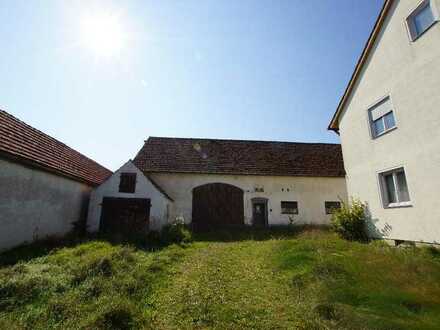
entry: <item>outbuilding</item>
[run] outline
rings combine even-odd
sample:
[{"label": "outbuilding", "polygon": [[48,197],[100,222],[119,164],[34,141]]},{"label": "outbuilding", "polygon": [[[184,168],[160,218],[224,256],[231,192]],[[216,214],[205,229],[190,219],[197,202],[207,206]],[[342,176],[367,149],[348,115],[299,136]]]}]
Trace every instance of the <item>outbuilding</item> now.
[{"label": "outbuilding", "polygon": [[93,188],[102,183],[112,172],[90,159],[57,140],[23,122],[5,111],[0,110],[0,249],[10,248],[20,244],[27,243],[44,238],[62,236],[74,228],[74,223],[81,224],[86,222],[88,205],[90,194]]},{"label": "outbuilding", "polygon": [[249,225],[265,227],[292,223],[303,224],[329,224],[331,210],[347,199],[343,163],[340,145],[336,144],[206,139],[150,137],[136,156],[93,192],[89,212],[89,228],[93,231],[112,227],[116,230],[133,226],[137,231],[139,218],[145,226],[141,228],[158,229],[177,218],[182,219],[196,229],[204,230],[213,228]]},{"label": "outbuilding", "polygon": [[99,231],[117,233],[128,233],[145,232],[150,229],[154,230],[158,230],[169,222],[169,214],[170,206],[173,200],[145,174],[136,167],[132,161],[128,161],[110,177],[92,192],[89,206],[88,219],[88,230],[92,232]]}]

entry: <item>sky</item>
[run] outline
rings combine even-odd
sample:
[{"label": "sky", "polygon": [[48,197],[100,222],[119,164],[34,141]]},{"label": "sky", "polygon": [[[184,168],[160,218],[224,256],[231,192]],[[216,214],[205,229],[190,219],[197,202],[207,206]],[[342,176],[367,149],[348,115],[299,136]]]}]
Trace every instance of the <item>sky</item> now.
[{"label": "sky", "polygon": [[326,128],[344,91],[382,5],[382,0],[193,0],[59,1],[15,0],[0,2],[0,38],[2,45],[0,56],[0,108],[109,168],[115,170],[128,160],[133,158],[149,136],[195,137],[262,140],[339,143],[337,135]]}]

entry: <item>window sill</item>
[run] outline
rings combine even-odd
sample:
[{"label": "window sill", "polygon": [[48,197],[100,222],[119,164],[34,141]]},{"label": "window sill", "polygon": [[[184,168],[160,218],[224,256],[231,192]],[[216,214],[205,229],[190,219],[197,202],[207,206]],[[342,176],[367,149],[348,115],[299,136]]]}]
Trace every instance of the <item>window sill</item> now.
[{"label": "window sill", "polygon": [[388,133],[393,131],[397,129],[397,126],[393,126],[395,127],[390,128],[379,134],[374,136],[373,137],[374,140],[387,134]]},{"label": "window sill", "polygon": [[435,21],[421,33],[413,38],[411,36],[411,42],[415,42],[416,41],[432,28],[439,20],[435,20]]},{"label": "window sill", "polygon": [[386,206],[384,207],[390,209],[399,208],[412,207],[412,203],[410,202],[402,202],[400,203],[393,203],[389,204]]}]

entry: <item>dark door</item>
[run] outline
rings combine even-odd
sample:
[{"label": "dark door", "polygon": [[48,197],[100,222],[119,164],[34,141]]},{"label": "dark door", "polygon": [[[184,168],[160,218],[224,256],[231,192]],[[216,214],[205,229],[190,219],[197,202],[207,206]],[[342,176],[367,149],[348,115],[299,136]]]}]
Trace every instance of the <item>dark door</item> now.
[{"label": "dark door", "polygon": [[149,216],[150,210],[150,199],[132,198],[119,198],[105,197],[103,200],[101,217],[100,230],[107,232],[127,234],[145,231],[148,229]]},{"label": "dark door", "polygon": [[244,225],[244,215],[243,192],[240,188],[228,184],[218,183],[213,183],[197,187],[193,189],[193,197],[192,220],[194,229],[199,230],[207,230],[218,227],[227,226],[240,226]]},{"label": "dark door", "polygon": [[266,207],[266,203],[260,202],[256,202],[258,203],[253,203],[253,224],[256,226],[265,226],[267,222],[266,220],[267,212]]}]

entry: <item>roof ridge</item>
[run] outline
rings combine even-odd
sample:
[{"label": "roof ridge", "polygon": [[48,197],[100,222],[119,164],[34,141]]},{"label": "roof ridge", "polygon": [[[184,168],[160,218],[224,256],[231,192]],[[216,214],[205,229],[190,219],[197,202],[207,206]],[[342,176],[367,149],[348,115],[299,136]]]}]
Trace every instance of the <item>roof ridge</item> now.
[{"label": "roof ridge", "polygon": [[317,142],[309,142],[287,141],[265,140],[256,140],[236,139],[214,138],[195,138],[191,137],[187,138],[183,137],[173,137],[153,136],[149,136],[147,140],[143,141],[146,143],[152,138],[153,139],[158,139],[181,140],[195,140],[218,141],[235,142],[256,143],[277,143],[294,144],[317,145],[340,145],[340,143]]}]

